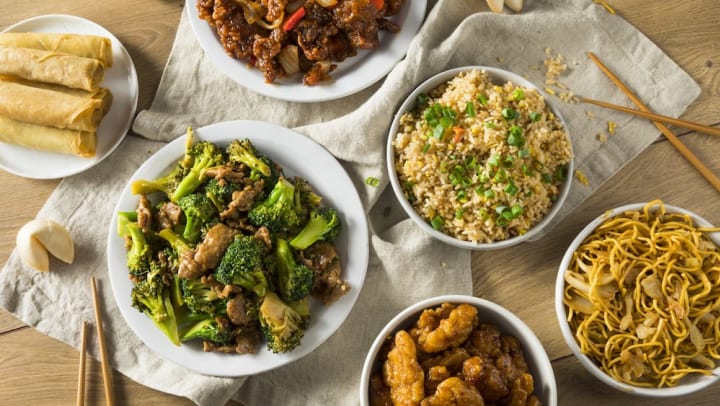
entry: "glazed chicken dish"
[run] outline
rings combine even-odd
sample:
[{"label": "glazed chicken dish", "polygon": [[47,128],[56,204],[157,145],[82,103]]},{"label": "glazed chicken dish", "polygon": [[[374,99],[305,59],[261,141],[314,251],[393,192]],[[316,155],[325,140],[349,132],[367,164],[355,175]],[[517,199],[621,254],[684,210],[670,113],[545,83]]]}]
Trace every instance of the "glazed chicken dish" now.
[{"label": "glazed chicken dish", "polygon": [[227,54],[236,59],[247,61],[248,65],[261,71],[266,82],[270,83],[292,75],[301,74],[304,85],[315,85],[330,78],[330,72],[334,70],[338,63],[357,54],[358,49],[373,49],[379,46],[381,32],[397,33],[401,28],[388,18],[398,13],[405,0],[197,0],[197,7],[200,18],[208,22],[215,30]]}]

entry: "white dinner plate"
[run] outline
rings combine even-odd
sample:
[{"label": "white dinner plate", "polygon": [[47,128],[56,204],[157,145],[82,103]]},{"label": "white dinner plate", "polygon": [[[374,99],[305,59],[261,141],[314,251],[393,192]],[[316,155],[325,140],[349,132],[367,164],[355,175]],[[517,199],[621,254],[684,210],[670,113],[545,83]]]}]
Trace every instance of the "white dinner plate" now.
[{"label": "white dinner plate", "polygon": [[245,355],[203,352],[200,342],[188,342],[176,347],[153,323],[148,317],[132,307],[130,294],[133,284],[128,277],[124,241],[117,233],[117,211],[134,211],[138,197],[130,192],[130,184],[137,179],[154,179],[169,172],[183,156],[186,138],[184,134],[154,154],[137,170],[122,192],[109,225],[107,250],[109,275],[113,292],[122,315],[135,334],[152,350],[166,359],[201,374],[228,377],[251,375],[279,367],[301,358],[317,348],[340,327],[355,303],[365,278],[369,252],[369,234],[364,210],[352,181],[337,160],[321,146],[303,135],[282,127],[258,121],[230,121],[195,129],[198,139],[210,141],[224,147],[236,138],[248,138],[258,150],[282,166],[287,176],[299,176],[307,180],[323,198],[324,204],[334,208],[340,213],[343,228],[335,243],[342,266],[342,276],[351,287],[350,291],[333,304],[326,307],[311,299],[311,318],[301,345],[289,353],[275,354],[267,350],[264,343],[258,347],[258,353]]},{"label": "white dinner plate", "polygon": [[201,46],[217,68],[227,76],[243,86],[261,94],[282,100],[298,102],[318,102],[336,99],[353,94],[373,84],[385,76],[406,53],[411,42],[422,23],[426,12],[426,0],[406,0],[399,13],[390,19],[400,26],[400,32],[394,34],[386,32],[380,32],[380,46],[371,50],[358,50],[357,55],[350,57],[339,63],[336,69],[331,74],[331,80],[312,86],[306,86],[302,84],[301,76],[297,75],[269,84],[265,82],[262,72],[248,66],[248,61],[231,58],[225,51],[215,30],[204,20],[200,19],[196,6],[196,0],[186,0],[185,8],[191,25]]},{"label": "white dinner plate", "polygon": [[93,167],[104,159],[121,143],[129,129],[137,106],[138,94],[138,83],[136,71],[130,55],[119,40],[111,33],[100,25],[81,17],[66,15],[46,15],[26,19],[9,27],[3,32],[27,32],[72,33],[105,36],[111,40],[113,53],[113,66],[106,70],[101,86],[107,88],[112,92],[113,98],[112,106],[97,129],[97,144],[95,157],[85,158],[63,154],[46,152],[9,144],[0,143],[0,168],[19,176],[37,179],[55,179],[73,175]]}]

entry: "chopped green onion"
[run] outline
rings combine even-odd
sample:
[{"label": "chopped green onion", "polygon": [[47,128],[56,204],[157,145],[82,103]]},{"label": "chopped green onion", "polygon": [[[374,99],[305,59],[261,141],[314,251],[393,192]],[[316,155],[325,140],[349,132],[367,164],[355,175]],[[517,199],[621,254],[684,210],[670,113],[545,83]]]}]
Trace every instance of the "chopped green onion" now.
[{"label": "chopped green onion", "polygon": [[550,174],[544,173],[543,173],[541,177],[542,177],[543,182],[548,183],[552,183],[552,177]]},{"label": "chopped green onion", "polygon": [[367,177],[365,181],[366,184],[373,187],[377,187],[379,185],[379,181],[377,178],[373,177]]},{"label": "chopped green onion", "polygon": [[480,182],[485,183],[489,181],[490,179],[489,175],[487,173],[483,172],[482,172],[479,177]]},{"label": "chopped green onion", "polygon": [[555,173],[555,177],[558,181],[563,182],[567,177],[567,169],[565,166],[561,166],[556,169]]},{"label": "chopped green onion", "polygon": [[431,146],[430,143],[427,143],[423,146],[422,151],[423,153],[427,153],[429,150]]},{"label": "chopped green onion", "polygon": [[439,230],[444,224],[444,223],[443,219],[439,216],[435,216],[431,221],[431,225],[434,229]]},{"label": "chopped green onion", "polygon": [[502,212],[508,209],[508,206],[502,205],[498,205],[495,209],[496,213],[498,214],[502,214]]},{"label": "chopped green onion", "polygon": [[510,120],[514,119],[516,116],[516,111],[512,108],[504,108],[501,110],[501,114],[505,119]]},{"label": "chopped green onion", "polygon": [[530,148],[525,148],[519,151],[518,152],[518,156],[521,158],[525,158],[529,156],[530,154]]},{"label": "chopped green onion", "polygon": [[516,88],[513,93],[513,98],[515,101],[519,101],[524,99],[525,96],[523,90],[520,88]]},{"label": "chopped green onion", "polygon": [[447,161],[441,161],[440,164],[440,169],[441,173],[447,173],[448,169],[447,167],[448,163]]},{"label": "chopped green onion", "polygon": [[455,218],[458,219],[462,219],[463,215],[463,208],[458,208],[455,213]]},{"label": "chopped green onion", "polygon": [[467,194],[464,190],[459,190],[456,194],[457,200],[464,203],[465,201],[466,203],[468,199]]},{"label": "chopped green onion", "polygon": [[537,112],[531,112],[530,114],[530,118],[532,122],[536,122],[540,120],[541,116],[541,114]]},{"label": "chopped green onion", "polygon": [[508,168],[512,167],[514,163],[514,157],[510,156],[507,156],[503,161],[503,166],[504,166]]},{"label": "chopped green onion", "polygon": [[442,140],[446,128],[444,127],[440,124],[439,124],[433,128],[433,137],[437,139]]},{"label": "chopped green onion", "polygon": [[417,97],[417,102],[418,106],[422,107],[426,105],[428,101],[428,98],[426,94],[422,93],[419,93]]},{"label": "chopped green onion", "polygon": [[491,189],[486,189],[484,193],[484,197],[488,198],[492,198],[495,197],[495,194],[493,190]]},{"label": "chopped green onion", "polygon": [[414,185],[414,182],[410,181],[407,181],[403,183],[403,188],[407,190],[411,190]]},{"label": "chopped green onion", "polygon": [[521,167],[522,172],[525,176],[529,176],[531,173],[531,171],[527,165],[523,163]]},{"label": "chopped green onion", "polygon": [[488,104],[488,97],[483,94],[481,94],[477,96],[477,99],[481,104],[486,105]]},{"label": "chopped green onion", "polygon": [[494,129],[495,128],[495,124],[493,122],[487,121],[483,123],[486,128]]},{"label": "chopped green onion", "polygon": [[495,154],[492,154],[487,161],[489,165],[493,167],[497,167],[499,163],[499,156]]},{"label": "chopped green onion", "polygon": [[476,114],[473,102],[467,102],[465,111],[468,116],[471,117],[475,117]]},{"label": "chopped green onion", "polygon": [[481,195],[483,194],[485,190],[483,186],[479,185],[480,186],[476,186],[474,190],[477,195]]},{"label": "chopped green onion", "polygon": [[516,195],[519,190],[519,189],[511,179],[508,184],[505,188],[504,190],[512,196]]},{"label": "chopped green onion", "polygon": [[497,183],[505,182],[507,179],[507,174],[505,170],[503,169],[499,169],[496,173],[493,178],[493,182],[494,181]]},{"label": "chopped green onion", "polygon": [[518,147],[522,147],[525,142],[524,138],[522,134],[522,128],[516,125],[515,125],[510,128],[507,140],[508,145]]},{"label": "chopped green onion", "polygon": [[452,117],[444,116],[442,117],[441,117],[439,122],[442,127],[446,129],[449,128],[451,128],[454,124],[455,123]]},{"label": "chopped green onion", "polygon": [[499,216],[496,220],[496,224],[499,226],[506,226],[509,222],[509,220],[502,216]]},{"label": "chopped green onion", "polygon": [[516,204],[512,206],[511,211],[512,214],[515,219],[523,213],[523,209],[521,205],[520,204]]}]

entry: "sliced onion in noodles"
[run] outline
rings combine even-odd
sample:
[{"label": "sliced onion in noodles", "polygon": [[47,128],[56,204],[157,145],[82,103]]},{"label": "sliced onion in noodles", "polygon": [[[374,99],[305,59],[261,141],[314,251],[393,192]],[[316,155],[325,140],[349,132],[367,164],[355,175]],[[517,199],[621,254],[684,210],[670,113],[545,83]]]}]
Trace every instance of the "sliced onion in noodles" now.
[{"label": "sliced onion in noodles", "polygon": [[698,351],[702,351],[705,347],[704,338],[702,334],[695,324],[690,322],[689,320],[685,319],[685,322],[689,330],[690,339],[693,344]]},{"label": "sliced onion in noodles", "polygon": [[663,299],[663,295],[660,281],[655,275],[651,275],[651,276],[644,278],[641,282],[644,292],[650,297],[656,300],[660,301]]},{"label": "sliced onion in noodles", "polygon": [[648,327],[643,324],[641,324],[636,327],[635,332],[638,338],[642,340],[644,340],[649,337],[653,335],[655,333],[656,329],[655,327]]},{"label": "sliced onion in noodles", "polygon": [[587,314],[591,314],[595,311],[594,307],[590,301],[583,297],[573,296],[572,298],[568,299],[566,304],[571,310]]},{"label": "sliced onion in noodles", "polygon": [[581,292],[586,295],[590,295],[590,286],[585,280],[581,280],[581,277],[575,273],[568,271],[565,275],[565,281],[570,285]]},{"label": "sliced onion in noodles", "polygon": [[634,303],[631,295],[628,294],[624,296],[625,308],[625,313],[620,322],[619,326],[621,331],[627,331],[633,323],[633,317]]},{"label": "sliced onion in noodles", "polygon": [[628,372],[633,376],[638,377],[642,375],[644,370],[643,362],[641,357],[633,354],[630,350],[626,349],[620,352],[620,359],[624,366],[624,369]]}]

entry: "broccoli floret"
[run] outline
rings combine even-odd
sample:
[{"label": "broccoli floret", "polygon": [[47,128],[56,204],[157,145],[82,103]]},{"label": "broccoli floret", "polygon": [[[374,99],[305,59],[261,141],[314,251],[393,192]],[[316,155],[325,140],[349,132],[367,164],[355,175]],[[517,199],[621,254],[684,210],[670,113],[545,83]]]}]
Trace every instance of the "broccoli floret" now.
[{"label": "broccoli floret", "polygon": [[131,212],[122,212],[118,214],[118,231],[125,239],[128,246],[127,255],[127,265],[130,274],[137,276],[142,276],[148,273],[153,263],[153,251],[144,233],[136,221],[130,221],[134,217],[128,214]]},{"label": "broccoli floret", "polygon": [[290,234],[300,229],[303,223],[303,219],[302,212],[296,203],[295,196],[295,189],[292,183],[285,178],[281,177],[275,185],[266,199],[251,209],[248,213],[248,217],[251,223],[257,226],[266,226],[272,233]]},{"label": "broccoli floret", "polygon": [[134,181],[131,185],[131,190],[132,194],[137,195],[141,194],[146,195],[157,192],[161,192],[168,196],[172,196],[183,178],[185,174],[186,170],[182,165],[178,164],[171,172],[164,176],[153,180],[139,179]]},{"label": "broccoli floret", "polygon": [[191,243],[195,243],[199,241],[203,230],[207,229],[212,225],[216,223],[218,219],[217,217],[218,213],[216,208],[212,201],[203,193],[193,193],[180,198],[177,202],[185,217],[185,226],[182,234],[184,239]]},{"label": "broccoli floret", "polygon": [[277,239],[275,243],[275,254],[277,258],[278,293],[283,300],[290,302],[301,300],[309,294],[312,287],[313,279],[313,270],[303,264],[297,262],[294,257],[294,252],[286,241],[282,239]]},{"label": "broccoli floret", "polygon": [[280,353],[289,352],[301,344],[307,319],[292,307],[281,300],[277,295],[272,292],[268,292],[264,298],[258,310],[258,318],[263,335],[266,340],[268,349],[274,353]]},{"label": "broccoli floret", "polygon": [[239,140],[235,138],[226,149],[228,160],[233,163],[243,163],[251,169],[251,178],[254,171],[256,177],[268,177],[272,175],[271,167],[257,152],[250,140],[246,139]]},{"label": "broccoli floret", "polygon": [[176,317],[174,307],[170,297],[170,289],[162,283],[161,279],[158,272],[154,272],[134,286],[131,293],[132,306],[141,312],[149,316],[159,329],[176,345],[180,344]]},{"label": "broccoli floret", "polygon": [[308,210],[319,207],[322,201],[322,197],[316,193],[309,183],[309,182],[302,178],[296,177],[293,182],[296,189],[296,194],[300,204]]},{"label": "broccoli floret", "polygon": [[202,283],[199,278],[193,279],[189,279],[181,278],[182,293],[183,301],[190,311],[194,313],[207,313],[212,315],[216,315],[223,312],[226,306],[227,301],[220,298],[218,293],[209,286]]},{"label": "broccoli floret", "polygon": [[195,143],[195,137],[192,128],[188,128],[185,149],[185,156],[168,175],[155,180],[135,180],[131,186],[132,194],[148,194],[159,191],[164,193],[171,201],[176,202],[182,197],[194,192],[202,183],[204,170],[211,167],[225,164],[224,151],[211,142],[204,141]]},{"label": "broccoli floret", "polygon": [[176,252],[179,257],[183,252],[192,249],[188,243],[179,235],[169,228],[165,228],[156,233],[157,235],[166,241],[171,249]]},{"label": "broccoli floret", "polygon": [[205,185],[205,193],[206,195],[214,205],[218,212],[225,210],[232,200],[232,195],[234,191],[238,191],[243,189],[244,185],[239,183],[221,182],[215,178],[211,178]]},{"label": "broccoli floret", "polygon": [[332,242],[340,232],[342,227],[337,211],[331,208],[326,208],[318,207],[311,211],[307,222],[299,234],[294,237],[290,242],[291,246],[296,249],[302,250],[319,241],[323,241]]},{"label": "broccoli floret", "polygon": [[208,316],[190,327],[183,335],[181,339],[183,342],[195,339],[200,339],[222,344],[228,344],[232,342],[234,338],[234,334],[233,329],[227,328],[227,323],[220,323],[216,317]]},{"label": "broccoli floret", "polygon": [[194,192],[203,182],[204,171],[209,168],[225,164],[225,158],[222,150],[212,143],[207,141],[203,141],[194,145],[185,160],[186,164],[192,162],[188,172],[182,179],[173,193],[169,196],[171,201],[176,202],[181,198]]},{"label": "broccoli floret", "polygon": [[235,237],[233,241],[227,249],[214,273],[215,279],[219,282],[227,285],[232,284],[240,286],[248,290],[253,292],[260,297],[266,294],[268,283],[263,270],[263,243],[252,236],[248,236],[240,234]]}]

